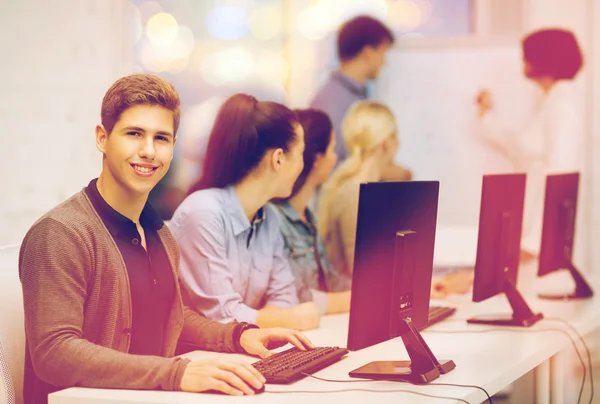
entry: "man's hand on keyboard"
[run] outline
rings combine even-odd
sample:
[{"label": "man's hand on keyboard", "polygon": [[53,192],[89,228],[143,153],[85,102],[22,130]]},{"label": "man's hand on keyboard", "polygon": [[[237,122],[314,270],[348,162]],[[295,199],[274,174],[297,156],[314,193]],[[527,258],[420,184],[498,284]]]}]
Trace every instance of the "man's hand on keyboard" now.
[{"label": "man's hand on keyboard", "polygon": [[299,331],[280,328],[267,328],[265,329],[249,329],[243,332],[240,339],[240,344],[248,354],[260,356],[262,358],[268,358],[272,353],[268,350],[286,345],[288,342],[301,350],[311,349],[315,347],[310,340]]},{"label": "man's hand on keyboard", "polygon": [[216,357],[214,358],[190,362],[185,368],[181,382],[181,390],[189,392],[203,392],[209,390],[216,390],[231,395],[254,395],[254,389],[258,390],[263,386],[266,380],[253,366],[246,362],[229,358],[223,358]]}]

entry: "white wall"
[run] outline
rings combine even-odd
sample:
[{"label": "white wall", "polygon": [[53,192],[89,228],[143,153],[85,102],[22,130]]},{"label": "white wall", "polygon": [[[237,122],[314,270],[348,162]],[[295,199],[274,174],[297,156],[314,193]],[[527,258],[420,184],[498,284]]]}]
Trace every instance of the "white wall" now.
[{"label": "white wall", "polygon": [[593,68],[588,71],[591,77],[590,84],[589,104],[588,113],[590,117],[591,129],[591,159],[592,165],[591,169],[592,175],[591,182],[592,186],[590,236],[591,260],[592,268],[596,274],[600,273],[600,256],[596,251],[596,246],[597,240],[600,240],[600,1],[593,1],[591,7],[588,18],[591,38],[590,51],[588,55],[588,59]]},{"label": "white wall", "polygon": [[3,51],[0,61],[0,123],[2,127],[0,157],[0,245],[20,242],[30,225],[45,212],[81,188],[100,171],[100,154],[95,148],[94,127],[99,122],[101,99],[113,80],[131,71],[131,54],[128,34],[124,33],[124,27],[130,26],[127,22],[128,2],[120,0],[67,0],[55,1],[33,0],[3,0],[0,6],[0,47]]}]

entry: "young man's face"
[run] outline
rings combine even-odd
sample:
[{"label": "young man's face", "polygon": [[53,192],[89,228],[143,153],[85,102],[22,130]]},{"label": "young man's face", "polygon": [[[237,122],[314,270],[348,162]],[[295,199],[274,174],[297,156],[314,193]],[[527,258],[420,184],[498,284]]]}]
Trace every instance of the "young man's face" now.
[{"label": "young man's face", "polygon": [[153,188],[168,171],[173,155],[175,140],[173,114],[171,110],[155,105],[138,105],[129,108],[123,112],[109,135],[101,124],[96,127],[96,135],[97,147],[104,155],[103,171],[124,191],[132,195],[148,195]]},{"label": "young man's face", "polygon": [[366,53],[367,61],[369,65],[369,79],[374,80],[377,78],[381,69],[384,65],[386,60],[386,55],[391,45],[389,41],[385,41],[376,47],[370,47],[366,48],[367,52]]}]

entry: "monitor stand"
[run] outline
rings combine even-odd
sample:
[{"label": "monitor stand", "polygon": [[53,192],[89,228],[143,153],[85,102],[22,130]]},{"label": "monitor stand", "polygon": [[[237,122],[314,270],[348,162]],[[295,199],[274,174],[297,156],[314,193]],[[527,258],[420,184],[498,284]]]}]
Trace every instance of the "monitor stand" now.
[{"label": "monitor stand", "polygon": [[529,327],[543,319],[543,313],[533,313],[529,306],[512,281],[505,279],[504,288],[504,292],[513,310],[512,316],[509,317],[504,315],[479,316],[468,319],[467,322],[473,324],[482,324],[502,326],[510,326]]},{"label": "monitor stand", "polygon": [[571,263],[567,268],[571,274],[575,282],[575,290],[573,294],[540,294],[537,296],[541,299],[558,300],[573,300],[584,299],[592,297],[594,293],[592,289],[575,266]]},{"label": "monitor stand", "polygon": [[401,337],[411,360],[409,361],[379,361],[371,362],[348,373],[351,377],[381,380],[402,381],[418,384],[428,383],[436,379],[442,374],[448,373],[455,368],[455,363],[451,360],[445,360],[439,361],[432,352],[413,323],[410,317],[402,317],[399,326],[399,334]]}]

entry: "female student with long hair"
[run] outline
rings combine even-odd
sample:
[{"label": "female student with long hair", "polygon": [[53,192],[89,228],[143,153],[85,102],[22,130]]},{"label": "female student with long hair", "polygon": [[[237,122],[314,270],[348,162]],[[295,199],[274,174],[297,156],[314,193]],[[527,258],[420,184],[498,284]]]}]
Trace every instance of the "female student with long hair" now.
[{"label": "female student with long hair", "polygon": [[[349,158],[341,164],[322,189],[319,205],[319,231],[324,240],[328,254],[334,268],[351,278],[353,268],[360,183],[381,181],[384,168],[391,163],[399,145],[396,122],[392,112],[383,104],[372,101],[359,101],[351,107],[342,122],[342,135],[350,154]],[[459,293],[466,292],[470,286],[471,273],[464,271],[458,271],[441,278],[435,276],[432,285],[432,298],[442,298],[448,293]]]},{"label": "female student with long hair", "polygon": [[298,297],[301,302],[314,301],[321,313],[336,313],[349,311],[351,282],[334,268],[329,260],[322,238],[318,235],[316,217],[308,205],[316,191],[329,177],[337,161],[336,141],[331,120],[323,111],[312,109],[294,110],[304,131],[305,148],[304,153],[304,168],[295,183],[290,196],[276,200],[274,206],[279,219],[282,234],[284,238],[285,249],[296,283]]},{"label": "female student with long hair", "polygon": [[293,276],[283,250],[283,241],[272,206],[265,206],[273,198],[287,197],[303,167],[304,135],[294,113],[283,105],[271,102],[260,102],[250,95],[236,94],[228,99],[220,109],[209,139],[201,178],[190,190],[190,194],[177,209],[171,221],[170,227],[181,248],[181,271],[182,295],[188,305],[209,318],[224,322],[236,320],[264,327],[275,326],[297,329],[309,329],[319,327],[319,314],[316,306],[312,301],[299,305]]},{"label": "female student with long hair", "polygon": [[583,170],[583,121],[581,110],[577,105],[573,82],[583,66],[583,57],[575,35],[571,31],[560,29],[543,29],[530,33],[522,39],[523,63],[523,74],[542,90],[543,96],[528,124],[521,133],[508,133],[499,125],[491,111],[493,104],[492,96],[486,91],[481,92],[477,98],[479,116],[482,124],[481,137],[487,144],[505,156],[513,165],[515,170],[527,172],[525,205],[524,212],[521,260],[526,261],[534,259],[539,251],[541,239],[543,208],[545,189],[545,179],[547,174]]}]

